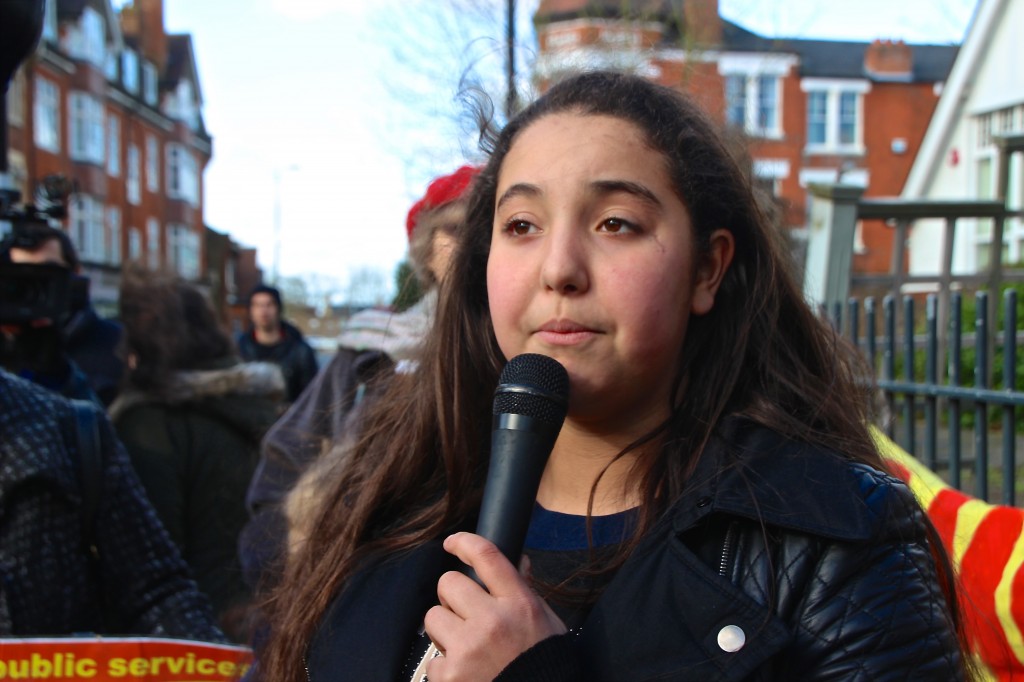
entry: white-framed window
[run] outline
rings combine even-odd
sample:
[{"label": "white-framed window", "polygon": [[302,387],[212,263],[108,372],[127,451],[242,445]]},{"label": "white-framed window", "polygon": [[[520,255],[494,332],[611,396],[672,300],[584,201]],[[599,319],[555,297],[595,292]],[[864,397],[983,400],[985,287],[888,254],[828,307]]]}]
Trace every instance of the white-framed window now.
[{"label": "white-framed window", "polygon": [[21,127],[25,124],[25,77],[23,71],[19,69],[13,75],[9,84],[6,98],[7,116],[7,121],[10,126]]},{"label": "white-framed window", "polygon": [[166,159],[167,197],[174,199],[187,201],[192,205],[198,207],[199,203],[199,183],[198,168],[194,157],[187,147],[179,143],[168,143],[166,147],[167,161]]},{"label": "white-framed window", "polygon": [[996,194],[996,188],[994,168],[994,158],[990,155],[986,155],[978,158],[977,165],[975,183],[975,196],[980,200],[991,200],[995,198]]},{"label": "white-framed window", "polygon": [[173,224],[168,226],[168,252],[174,268],[177,273],[187,279],[197,279],[199,275],[199,242],[198,235],[185,224]]},{"label": "white-framed window", "polygon": [[999,135],[1010,135],[1024,132],[1024,105],[1018,105],[976,115],[974,119],[977,147],[982,149],[990,147],[994,144],[995,137]]},{"label": "white-framed window", "polygon": [[106,257],[106,262],[113,265],[118,265],[121,261],[121,210],[119,206],[115,205],[108,205],[106,211],[106,247],[105,251]]},{"label": "white-framed window", "polygon": [[806,79],[801,83],[807,97],[807,108],[806,151],[813,153],[834,153],[859,154],[864,153],[863,138],[863,95],[871,88],[868,82],[819,79]]},{"label": "white-framed window", "polygon": [[1013,108],[1005,108],[997,111],[998,121],[998,131],[1001,133],[1008,133],[1012,131],[1014,127]]},{"label": "white-framed window", "polygon": [[726,121],[729,125],[745,127],[746,121],[747,99],[746,76],[740,75],[731,75],[725,77],[726,99]]},{"label": "white-framed window", "polygon": [[146,228],[146,241],[147,263],[150,268],[155,269],[161,267],[161,246],[160,225],[157,219],[152,217],[147,219]]},{"label": "white-framed window", "polygon": [[56,84],[45,77],[35,75],[35,90],[33,118],[34,126],[34,141],[37,147],[53,153],[60,153],[60,93]]},{"label": "white-framed window", "polygon": [[132,94],[139,94],[139,58],[137,53],[133,49],[125,48],[121,55],[122,80],[125,90]]},{"label": "white-framed window", "polygon": [[782,125],[782,115],[783,99],[781,95],[782,79],[788,76],[799,63],[795,55],[756,53],[723,53],[718,60],[718,70],[724,79],[725,87],[727,124],[742,128],[749,135],[771,138],[781,138],[783,134]]},{"label": "white-framed window", "polygon": [[225,291],[229,301],[233,302],[237,300],[238,289],[237,280],[237,270],[236,259],[229,256],[226,260],[224,274]]},{"label": "white-framed window", "polygon": [[106,122],[107,130],[107,173],[113,177],[119,177],[121,172],[120,145],[120,120],[115,114],[108,114]]},{"label": "white-framed window", "polygon": [[623,49],[637,49],[641,47],[642,41],[642,35],[640,30],[632,27],[615,24],[606,24],[600,29],[599,38],[601,43]]},{"label": "white-framed window", "polygon": [[102,262],[104,258],[105,245],[104,212],[102,203],[86,193],[77,193],[72,196],[69,204],[68,223],[71,238],[82,260],[94,262]]},{"label": "white-framed window", "polygon": [[141,170],[140,151],[137,145],[130,143],[127,149],[126,172],[126,196],[128,201],[135,206],[141,204],[141,186],[140,182]]},{"label": "white-framed window", "polygon": [[105,53],[104,65],[103,69],[106,80],[113,83],[117,83],[119,72],[119,68],[120,56],[119,51],[113,48],[108,48]]},{"label": "white-framed window", "polygon": [[68,97],[68,102],[70,129],[69,152],[72,160],[102,164],[105,156],[104,126],[104,109],[101,101],[89,93],[73,90]]},{"label": "white-framed window", "polygon": [[142,258],[143,250],[143,242],[141,230],[136,227],[128,227],[128,259],[131,261],[137,261]]},{"label": "white-framed window", "polygon": [[546,48],[549,50],[566,49],[574,47],[579,44],[581,39],[580,32],[574,28],[570,29],[563,29],[549,28],[546,32]]},{"label": "white-framed window", "polygon": [[142,73],[143,95],[144,101],[151,106],[156,106],[158,102],[158,75],[156,66],[152,63],[148,61],[144,61],[142,65]]},{"label": "white-framed window", "polygon": [[160,184],[159,175],[159,146],[156,137],[151,134],[147,134],[145,139],[146,147],[146,187],[149,192],[155,192],[159,191]]},{"label": "white-framed window", "polygon": [[186,123],[190,130],[197,131],[199,127],[199,108],[191,81],[183,79],[178,82],[172,97],[168,98],[166,112],[171,117]]},{"label": "white-framed window", "polygon": [[725,76],[726,100],[726,119],[728,124],[741,128],[749,134],[766,137],[781,137],[780,116],[779,77],[774,75],[754,74],[730,74]]},{"label": "white-framed window", "polygon": [[977,124],[976,126],[977,134],[976,141],[978,147],[986,147],[992,144],[993,122],[991,113],[986,113],[976,117]]},{"label": "white-framed window", "polygon": [[69,33],[67,42],[70,54],[76,58],[86,60],[101,69],[106,69],[105,28],[102,15],[91,7],[85,6],[82,10],[81,18],[77,26],[73,27]]},{"label": "white-framed window", "polygon": [[782,158],[753,159],[753,173],[755,184],[771,196],[781,196],[781,182],[790,176],[790,165],[789,160]]}]

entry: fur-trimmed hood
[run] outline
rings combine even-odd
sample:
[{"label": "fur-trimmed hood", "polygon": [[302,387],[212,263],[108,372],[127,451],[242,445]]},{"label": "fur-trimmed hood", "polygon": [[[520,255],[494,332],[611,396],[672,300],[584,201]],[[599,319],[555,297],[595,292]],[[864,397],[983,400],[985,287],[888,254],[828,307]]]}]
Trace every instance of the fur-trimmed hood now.
[{"label": "fur-trimmed hood", "polygon": [[265,431],[277,416],[284,397],[285,383],[280,367],[270,362],[249,362],[208,370],[188,370],[174,373],[170,381],[158,390],[145,391],[129,387],[123,391],[109,409],[111,419],[115,421],[132,409],[146,405],[158,405],[169,408],[197,406],[212,416],[222,419],[245,431]]}]

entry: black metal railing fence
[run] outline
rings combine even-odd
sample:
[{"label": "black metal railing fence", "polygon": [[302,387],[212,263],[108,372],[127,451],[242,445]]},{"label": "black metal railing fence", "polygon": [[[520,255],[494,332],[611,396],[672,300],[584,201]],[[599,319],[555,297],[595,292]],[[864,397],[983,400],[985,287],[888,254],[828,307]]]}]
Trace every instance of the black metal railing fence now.
[{"label": "black metal railing fence", "polygon": [[[966,489],[980,499],[989,500],[989,482],[999,481],[1001,504],[1015,505],[1018,498],[1017,452],[1021,450],[1024,434],[1024,368],[1019,361],[1017,347],[1024,338],[1024,330],[1018,328],[1018,291],[1008,287],[1003,293],[1000,319],[992,320],[988,291],[979,291],[974,295],[973,332],[966,331],[962,293],[952,292],[949,298],[949,322],[943,330],[939,324],[939,297],[935,293],[925,296],[923,321],[915,313],[919,300],[912,295],[883,297],[880,307],[875,297],[849,300],[845,310],[837,306],[828,312],[834,325],[864,353],[875,373],[884,408],[882,429],[898,444],[958,489]],[[1000,457],[992,459],[990,451],[1000,449]]]}]

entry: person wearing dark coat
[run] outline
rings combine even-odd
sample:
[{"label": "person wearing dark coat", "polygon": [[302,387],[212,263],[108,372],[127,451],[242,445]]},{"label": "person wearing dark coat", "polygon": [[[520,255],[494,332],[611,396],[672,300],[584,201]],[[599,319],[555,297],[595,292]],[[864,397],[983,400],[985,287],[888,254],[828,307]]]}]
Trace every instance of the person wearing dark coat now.
[{"label": "person wearing dark coat", "polygon": [[128,272],[122,281],[121,314],[126,333],[126,348],[129,368],[127,384],[110,409],[111,417],[155,508],[196,577],[200,589],[210,597],[222,628],[235,641],[247,641],[252,594],[243,580],[237,552],[238,536],[247,518],[244,502],[245,492],[256,465],[260,439],[279,414],[285,385],[279,367],[271,363],[243,363],[234,355],[231,341],[200,292],[175,276]]},{"label": "person wearing dark coat", "polygon": [[61,330],[66,353],[87,378],[92,389],[105,406],[109,406],[117,396],[124,371],[124,366],[118,352],[123,332],[121,325],[114,321],[100,317],[91,305],[86,306],[74,312]]},{"label": "person wearing dark coat", "polygon": [[280,293],[276,288],[260,284],[250,293],[249,302],[250,327],[236,339],[239,354],[243,360],[272,362],[280,366],[285,378],[287,392],[286,399],[288,403],[294,402],[315,377],[319,369],[316,354],[295,326],[282,319],[283,305]]},{"label": "person wearing dark coat", "polygon": [[42,636],[92,632],[115,635],[141,635],[223,642],[225,637],[216,626],[207,598],[199,592],[182,557],[159,520],[107,418],[98,407],[92,406],[98,437],[97,459],[101,473],[92,528],[83,527],[83,499],[87,496],[82,474],[83,447],[72,402],[46,389],[0,370],[0,581],[0,636]]}]

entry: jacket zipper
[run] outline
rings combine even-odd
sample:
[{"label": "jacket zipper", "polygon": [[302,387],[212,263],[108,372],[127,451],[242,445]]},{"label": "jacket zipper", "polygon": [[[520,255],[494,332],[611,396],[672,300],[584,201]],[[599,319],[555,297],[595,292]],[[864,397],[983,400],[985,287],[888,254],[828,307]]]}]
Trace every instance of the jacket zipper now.
[{"label": "jacket zipper", "polygon": [[732,521],[727,529],[723,544],[721,557],[718,572],[720,577],[727,577],[730,560],[734,548],[737,524],[735,521]]}]

